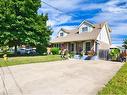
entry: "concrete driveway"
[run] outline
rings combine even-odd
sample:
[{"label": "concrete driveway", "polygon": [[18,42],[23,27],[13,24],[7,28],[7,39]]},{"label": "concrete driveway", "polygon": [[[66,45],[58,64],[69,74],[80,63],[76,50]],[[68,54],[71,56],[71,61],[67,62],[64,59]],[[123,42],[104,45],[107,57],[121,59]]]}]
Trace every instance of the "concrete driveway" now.
[{"label": "concrete driveway", "polygon": [[[100,61],[92,61],[72,60],[67,60],[65,61],[60,61],[43,63],[33,64],[23,65],[13,66],[9,67],[13,73],[15,78],[19,85],[16,86],[16,85],[10,73],[7,68],[3,68],[5,73],[4,75],[6,87],[9,93],[8,95],[96,95],[97,92],[110,80],[123,64],[121,63],[116,62]],[[0,95],[5,95],[4,93],[4,89],[1,88],[3,88],[1,78],[0,80]],[[18,88],[18,86],[20,86],[23,92],[23,94],[20,94],[21,91]],[[1,74],[3,73],[0,70]]]}]

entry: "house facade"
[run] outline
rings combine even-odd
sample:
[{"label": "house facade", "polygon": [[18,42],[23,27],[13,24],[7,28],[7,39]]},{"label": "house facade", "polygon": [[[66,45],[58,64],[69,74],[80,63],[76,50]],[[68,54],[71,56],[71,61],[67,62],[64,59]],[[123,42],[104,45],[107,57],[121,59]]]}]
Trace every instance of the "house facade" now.
[{"label": "house facade", "polygon": [[108,50],[110,48],[111,44],[111,35],[110,37],[111,30],[107,23],[108,22],[104,22],[99,24],[93,24],[87,21],[83,21],[78,27],[72,30],[70,30],[62,28],[60,30],[57,34],[57,37],[55,39],[51,40],[51,44],[55,47],[57,47],[61,49],[67,49],[71,52],[74,52],[76,54],[80,53],[82,50],[86,52],[93,50],[94,51],[97,53],[100,50]]}]

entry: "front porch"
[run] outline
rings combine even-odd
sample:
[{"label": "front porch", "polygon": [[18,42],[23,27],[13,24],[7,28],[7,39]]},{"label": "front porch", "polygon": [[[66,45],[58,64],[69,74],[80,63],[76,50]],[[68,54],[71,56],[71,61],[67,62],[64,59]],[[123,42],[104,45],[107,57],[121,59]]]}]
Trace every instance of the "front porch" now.
[{"label": "front porch", "polygon": [[57,47],[61,49],[66,49],[70,51],[68,52],[73,52],[75,54],[80,54],[83,50],[84,54],[87,54],[88,51],[93,50],[95,51],[95,41],[93,40],[89,41],[84,41],[76,42],[72,42],[60,43],[54,44],[54,47]]}]

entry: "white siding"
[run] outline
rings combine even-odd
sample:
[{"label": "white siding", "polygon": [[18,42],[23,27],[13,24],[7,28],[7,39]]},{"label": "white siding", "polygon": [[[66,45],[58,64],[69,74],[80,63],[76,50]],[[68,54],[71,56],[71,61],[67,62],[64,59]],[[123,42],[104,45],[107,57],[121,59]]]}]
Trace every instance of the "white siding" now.
[{"label": "white siding", "polygon": [[59,31],[58,35],[56,36],[60,37],[60,33],[63,33],[63,37],[68,36],[66,35],[68,34],[63,31]]},{"label": "white siding", "polygon": [[106,26],[107,25],[104,25],[101,31],[100,32],[100,33],[97,38],[97,40],[98,40],[105,43],[110,44],[110,38],[108,37],[110,37],[108,32],[110,31],[107,31]]},{"label": "white siding", "polygon": [[83,26],[84,27],[88,27],[88,31],[85,32],[91,32],[93,29],[94,28],[89,25],[85,23],[83,23],[79,28],[79,33],[83,32],[82,31]]}]

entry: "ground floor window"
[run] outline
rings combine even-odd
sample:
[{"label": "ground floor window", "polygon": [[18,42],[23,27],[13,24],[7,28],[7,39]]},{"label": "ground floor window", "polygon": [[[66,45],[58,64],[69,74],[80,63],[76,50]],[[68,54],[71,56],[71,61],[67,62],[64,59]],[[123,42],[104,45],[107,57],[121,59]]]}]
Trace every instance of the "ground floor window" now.
[{"label": "ground floor window", "polygon": [[86,51],[90,51],[91,49],[91,43],[90,42],[86,42]]},{"label": "ground floor window", "polygon": [[74,51],[74,43],[70,43],[70,51]]},{"label": "ground floor window", "polygon": [[60,48],[61,48],[61,44],[55,44],[55,47]]}]

